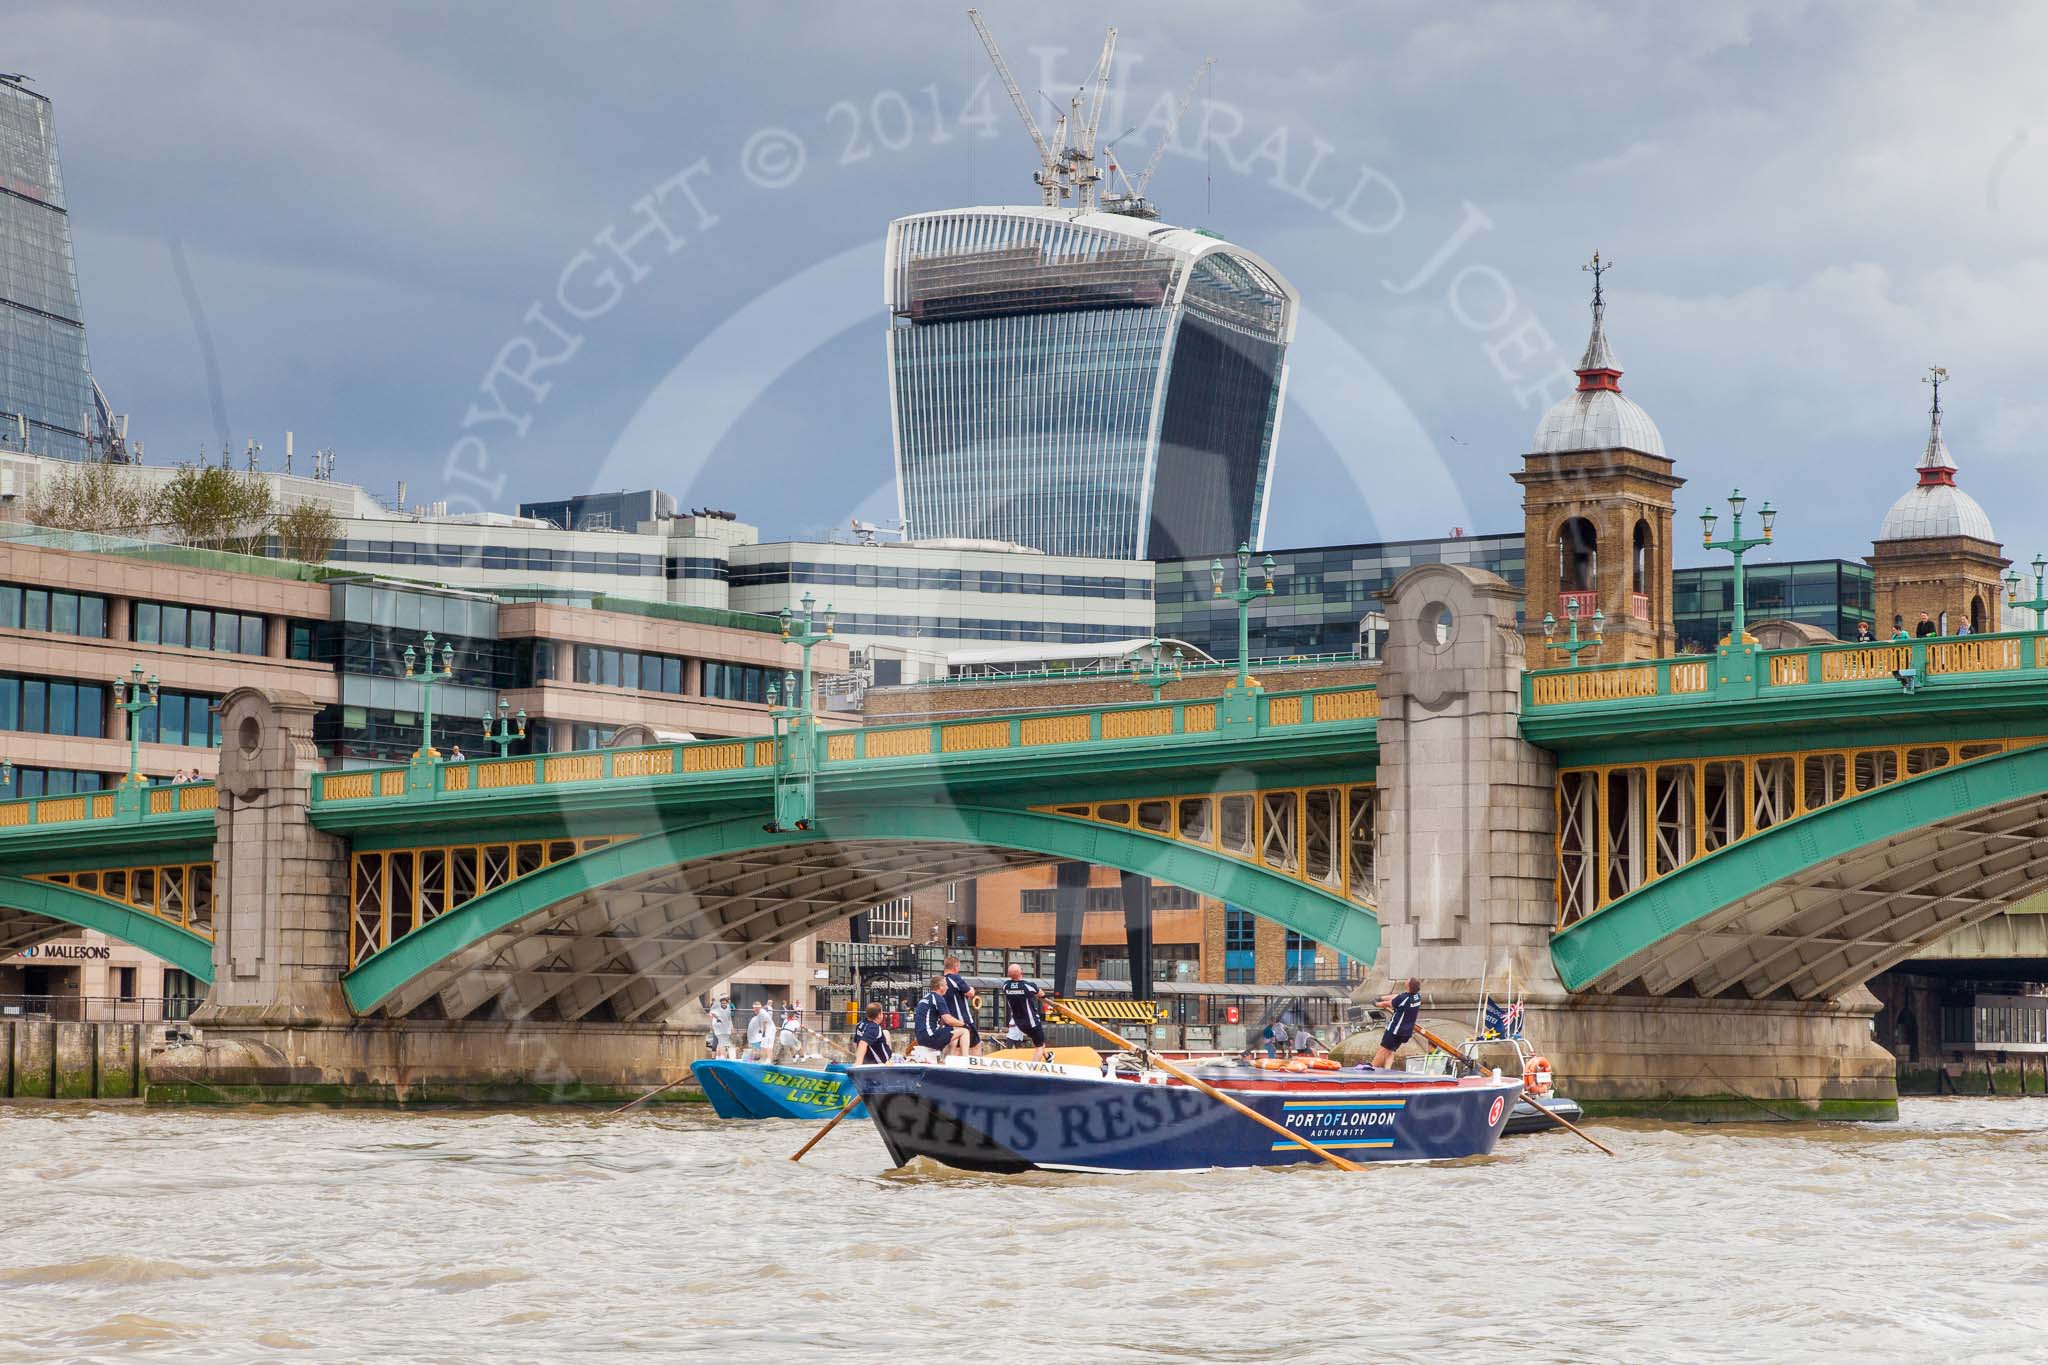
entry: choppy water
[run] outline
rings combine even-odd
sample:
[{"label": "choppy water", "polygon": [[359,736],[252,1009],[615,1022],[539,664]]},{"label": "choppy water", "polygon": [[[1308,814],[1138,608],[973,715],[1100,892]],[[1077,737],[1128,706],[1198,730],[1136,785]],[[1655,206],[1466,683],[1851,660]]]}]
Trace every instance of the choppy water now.
[{"label": "choppy water", "polygon": [[1224,1361],[2048,1358],[2048,1100],[1909,1100],[1896,1126],[1600,1126],[1622,1157],[1610,1161],[1562,1134],[1507,1140],[1494,1158],[1462,1165],[1104,1177],[891,1172],[869,1126],[845,1123],[799,1166],[785,1159],[813,1129],[797,1122],[722,1123],[698,1109],[612,1119],[577,1113],[201,1113],[0,1106],[0,1357],[9,1360],[554,1360],[627,1356],[784,1364],[814,1360]]}]

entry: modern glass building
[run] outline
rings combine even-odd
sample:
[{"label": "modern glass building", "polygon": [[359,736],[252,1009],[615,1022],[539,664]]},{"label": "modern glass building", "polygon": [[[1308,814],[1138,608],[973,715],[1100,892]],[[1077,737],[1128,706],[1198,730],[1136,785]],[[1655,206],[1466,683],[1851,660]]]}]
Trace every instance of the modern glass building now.
[{"label": "modern glass building", "polygon": [[89,426],[98,410],[89,367],[85,332],[49,100],[13,78],[0,77],[0,446],[73,459],[85,456]]},{"label": "modern glass building", "polygon": [[1263,540],[1271,466],[1300,296],[1271,266],[1250,252],[1206,234],[1119,215],[1028,207],[987,207],[913,215],[890,224],[885,265],[893,436],[901,515],[910,537],[996,540],[1025,545],[1055,555],[1137,559],[1218,553]]},{"label": "modern glass building", "polygon": [[[1493,572],[1516,586],[1523,584],[1523,535],[1457,537],[1273,551],[1275,593],[1251,604],[1251,648],[1256,655],[1342,654],[1371,649],[1369,620],[1381,610],[1377,595],[1418,564],[1458,563]],[[1208,557],[1164,561],[1155,565],[1156,632],[1163,638],[1187,641],[1221,660],[1236,657],[1236,608],[1214,594]],[[1234,585],[1235,564],[1226,554],[1225,561]]]},{"label": "modern glass building", "polygon": [[[1867,564],[1833,559],[1779,563],[1746,563],[1747,621],[1788,620],[1826,629],[1842,640],[1854,640],[1858,624],[1873,624],[1873,572]],[[1673,621],[1680,652],[1710,652],[1732,627],[1733,590],[1732,567],[1723,565],[1673,570]]]},{"label": "modern glass building", "polygon": [[[1428,563],[1457,563],[1488,570],[1518,588],[1524,584],[1524,535],[1517,533],[1273,551],[1275,593],[1251,604],[1251,647],[1255,655],[1370,653],[1378,596],[1408,570]],[[1854,639],[1858,623],[1872,623],[1872,570],[1863,563],[1832,559],[1745,565],[1748,621],[1790,620],[1827,629],[1841,639]],[[1154,567],[1157,635],[1190,643],[1218,658],[1235,657],[1236,610],[1213,594],[1208,557],[1160,562]],[[1732,570],[1726,564],[1673,570],[1673,606],[1678,648],[1683,652],[1708,651],[1732,627]]]}]

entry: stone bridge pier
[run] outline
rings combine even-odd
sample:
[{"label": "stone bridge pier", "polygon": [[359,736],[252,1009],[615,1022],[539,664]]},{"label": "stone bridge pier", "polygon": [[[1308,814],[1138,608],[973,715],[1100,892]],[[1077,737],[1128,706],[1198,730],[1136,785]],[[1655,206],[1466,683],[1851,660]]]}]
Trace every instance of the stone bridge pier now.
[{"label": "stone bridge pier", "polygon": [[1528,1033],[1557,1067],[1563,1090],[1595,1112],[1741,1118],[1773,1113],[1872,1118],[1896,1117],[1893,1059],[1871,1037],[1877,1000],[1861,985],[1830,1001],[1571,993],[1559,979],[1548,945],[1557,921],[1556,772],[1552,756],[1520,737],[1525,645],[1515,618],[1523,594],[1496,576],[1459,565],[1415,568],[1385,594],[1389,633],[1379,685],[1379,911],[1383,935],[1370,993],[1410,976],[1422,977],[1432,1016],[1466,1036],[1482,993],[1527,992]]},{"label": "stone bridge pier", "polygon": [[340,984],[348,965],[348,863],[346,842],[315,827],[310,820],[311,776],[322,767],[311,733],[317,702],[293,692],[242,688],[223,699],[216,838],[214,981],[209,1001],[192,1017],[193,1040],[162,1053],[151,1065],[151,1098],[166,1102],[500,1103],[622,1100],[683,1077],[702,1050],[702,1029],[589,1023],[357,1017]]}]

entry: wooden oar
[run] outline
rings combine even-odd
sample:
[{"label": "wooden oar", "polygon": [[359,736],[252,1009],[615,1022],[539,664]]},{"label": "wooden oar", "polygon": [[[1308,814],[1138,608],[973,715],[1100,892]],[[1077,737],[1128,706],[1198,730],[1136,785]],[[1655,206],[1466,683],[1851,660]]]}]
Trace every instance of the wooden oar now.
[{"label": "wooden oar", "polygon": [[[1522,1098],[1534,1108],[1558,1124],[1610,1156],[1617,1155],[1614,1151],[1541,1103],[1525,1087]],[[1444,1051],[1453,1058],[1476,1070],[1481,1069],[1477,1063],[1427,1029],[1418,1027],[1416,1032],[1434,1046]]]},{"label": "wooden oar", "polygon": [[856,1092],[855,1096],[796,1152],[789,1159],[793,1162],[799,1162],[811,1149],[861,1102],[862,1097]]},{"label": "wooden oar", "polygon": [[692,1075],[687,1074],[610,1112],[607,1116],[616,1116],[640,1105],[692,1079]]},{"label": "wooden oar", "polygon": [[[1355,1171],[1362,1169],[1359,1165],[1293,1132],[1213,1086],[1156,1055],[1148,1054],[1153,1064],[1192,1087],[1342,1170]],[[1140,1051],[1132,1043],[1093,1021],[1048,998],[1047,1006],[1118,1046],[1122,1051]]]}]

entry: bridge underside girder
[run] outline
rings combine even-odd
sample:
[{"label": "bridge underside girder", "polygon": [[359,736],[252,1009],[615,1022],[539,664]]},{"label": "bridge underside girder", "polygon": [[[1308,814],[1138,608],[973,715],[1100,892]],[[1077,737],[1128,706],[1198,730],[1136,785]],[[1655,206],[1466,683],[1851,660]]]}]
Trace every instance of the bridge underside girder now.
[{"label": "bridge underside girder", "polygon": [[78,930],[76,925],[44,915],[0,906],[0,957],[9,956]]},{"label": "bridge underside girder", "polygon": [[1948,934],[2003,911],[2048,885],[2048,796],[2031,795],[1889,835],[1835,859],[1759,888],[1682,927],[1589,983],[1593,990],[1812,1000],[1830,998],[1928,947]]},{"label": "bridge underside girder", "polygon": [[586,891],[477,940],[378,1003],[377,1014],[399,1017],[423,1009],[443,1017],[660,1022],[746,963],[861,910],[934,884],[1051,861],[1043,853],[904,840],[844,846],[818,842],[757,849],[665,868]]}]

